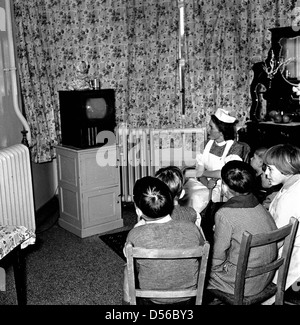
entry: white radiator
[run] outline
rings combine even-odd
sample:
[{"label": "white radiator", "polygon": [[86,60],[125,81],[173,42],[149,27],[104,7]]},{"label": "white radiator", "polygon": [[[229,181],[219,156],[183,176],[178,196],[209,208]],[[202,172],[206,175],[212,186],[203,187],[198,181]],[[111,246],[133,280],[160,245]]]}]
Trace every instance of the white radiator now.
[{"label": "white radiator", "polygon": [[187,166],[191,166],[195,164],[196,154],[203,151],[206,140],[206,128],[188,129],[152,129],[146,128],[134,129],[130,129],[125,126],[117,128],[117,137],[118,161],[120,166],[121,182],[121,187],[122,201],[131,203],[132,199],[133,187],[137,179],[146,176],[153,176],[158,169],[164,166],[175,165],[180,167]]},{"label": "white radiator", "polygon": [[0,150],[0,225],[10,225],[25,226],[26,228],[35,232],[36,227],[34,205],[32,179],[29,150],[24,144],[18,144]]}]

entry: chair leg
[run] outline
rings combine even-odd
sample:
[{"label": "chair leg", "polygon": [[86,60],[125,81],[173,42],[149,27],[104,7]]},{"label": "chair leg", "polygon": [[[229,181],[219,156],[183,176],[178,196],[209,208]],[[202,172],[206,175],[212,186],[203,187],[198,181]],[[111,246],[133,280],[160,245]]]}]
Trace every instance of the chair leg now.
[{"label": "chair leg", "polygon": [[18,305],[27,305],[26,279],[25,264],[25,260],[23,254],[22,255],[20,244],[15,250],[13,258],[13,267],[15,280],[15,284],[17,296]]},{"label": "chair leg", "polygon": [[294,284],[287,289],[284,294],[283,304],[286,305],[300,305],[300,282],[298,279]]}]

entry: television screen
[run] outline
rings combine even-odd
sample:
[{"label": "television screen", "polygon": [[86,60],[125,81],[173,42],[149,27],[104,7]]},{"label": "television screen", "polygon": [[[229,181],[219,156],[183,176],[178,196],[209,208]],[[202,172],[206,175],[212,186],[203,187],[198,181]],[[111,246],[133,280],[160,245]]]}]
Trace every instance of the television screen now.
[{"label": "television screen", "polygon": [[61,119],[61,131],[62,139],[61,144],[74,147],[80,149],[105,145],[102,143],[97,143],[97,135],[102,131],[109,131],[113,132],[116,125],[115,108],[115,93],[113,89],[101,89],[99,90],[81,90],[59,91],[60,115]]},{"label": "television screen", "polygon": [[101,119],[105,118],[108,113],[107,110],[107,104],[104,98],[88,98],[86,102],[86,114],[88,119]]}]

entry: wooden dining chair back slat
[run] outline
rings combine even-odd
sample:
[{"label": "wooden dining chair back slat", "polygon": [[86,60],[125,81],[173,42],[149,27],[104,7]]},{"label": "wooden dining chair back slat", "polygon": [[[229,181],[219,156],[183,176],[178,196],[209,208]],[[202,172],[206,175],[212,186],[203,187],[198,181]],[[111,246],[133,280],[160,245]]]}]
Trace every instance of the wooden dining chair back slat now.
[{"label": "wooden dining chair back slat", "polygon": [[[243,234],[237,265],[234,293],[233,295],[214,289],[209,290],[210,294],[227,304],[238,305],[250,305],[260,303],[275,295],[275,305],[283,305],[284,299],[284,294],[289,264],[299,221],[292,216],[289,224],[271,232],[257,234],[253,235],[246,231]],[[248,268],[248,261],[251,249],[255,247],[267,245],[272,243],[283,243],[282,253],[280,257],[266,265],[253,268]],[[244,296],[245,282],[247,278],[271,272],[278,270],[277,281],[275,285],[272,281],[262,292],[252,296]]]},{"label": "wooden dining chair back slat", "polygon": [[[200,306],[202,303],[204,285],[206,274],[209,251],[210,246],[208,242],[206,242],[202,245],[197,247],[178,249],[149,249],[137,247],[133,247],[131,243],[128,243],[125,248],[125,251],[127,259],[128,283],[129,290],[130,304],[135,306],[137,303],[136,297],[147,298],[173,298],[196,297],[195,304]],[[177,290],[157,290],[154,288],[151,290],[144,290],[137,288],[136,283],[138,282],[136,278],[137,274],[135,267],[135,260],[138,259],[168,259],[172,260],[177,259],[199,259],[199,268],[197,286],[195,289]]]}]

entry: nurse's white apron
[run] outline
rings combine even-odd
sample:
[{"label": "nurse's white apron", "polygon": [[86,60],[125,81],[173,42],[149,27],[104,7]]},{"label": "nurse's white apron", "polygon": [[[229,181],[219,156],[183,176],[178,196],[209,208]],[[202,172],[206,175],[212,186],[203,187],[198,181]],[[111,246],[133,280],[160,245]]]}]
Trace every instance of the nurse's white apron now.
[{"label": "nurse's white apron", "polygon": [[[209,189],[195,178],[190,178],[186,183],[184,187],[186,194],[188,198],[188,205],[193,207],[196,211],[201,212],[205,208],[209,201]],[[204,169],[209,170],[207,171],[221,170],[225,163],[225,159],[230,149],[234,142],[233,140],[227,140],[225,148],[221,158],[209,152],[215,140],[209,140],[203,152],[202,158],[203,160]],[[212,192],[212,202],[220,202],[221,194],[221,180],[218,180],[217,183]]]}]

